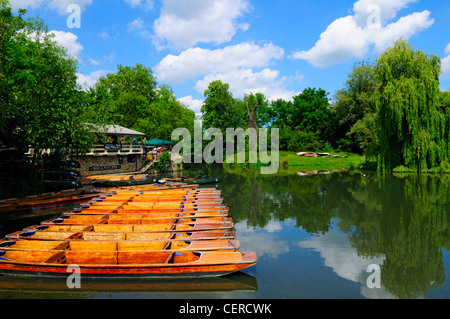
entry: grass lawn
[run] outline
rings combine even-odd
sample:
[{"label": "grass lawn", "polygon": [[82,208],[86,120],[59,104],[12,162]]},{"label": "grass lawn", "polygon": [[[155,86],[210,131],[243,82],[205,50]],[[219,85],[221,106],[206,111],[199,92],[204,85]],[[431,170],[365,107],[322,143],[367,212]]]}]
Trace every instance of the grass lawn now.
[{"label": "grass lawn", "polygon": [[[295,152],[280,151],[279,168],[277,175],[282,176],[295,174],[299,172],[312,171],[321,171],[344,170],[359,169],[364,162],[364,157],[360,155],[343,153],[332,153],[336,155],[346,156],[342,158],[327,158],[317,157],[319,158],[303,157],[297,156]],[[260,175],[259,171],[262,165],[260,162],[257,164],[249,164],[248,162],[245,164],[223,164],[228,171],[239,174],[254,175]]]},{"label": "grass lawn", "polygon": [[364,161],[364,157],[360,155],[343,153],[332,153],[336,155],[347,156],[343,158],[324,158],[320,157],[316,158],[308,157],[301,157],[292,152],[280,152],[280,167],[285,169],[286,161],[290,170],[292,169],[300,171],[318,171],[339,170],[359,168],[359,167]]}]

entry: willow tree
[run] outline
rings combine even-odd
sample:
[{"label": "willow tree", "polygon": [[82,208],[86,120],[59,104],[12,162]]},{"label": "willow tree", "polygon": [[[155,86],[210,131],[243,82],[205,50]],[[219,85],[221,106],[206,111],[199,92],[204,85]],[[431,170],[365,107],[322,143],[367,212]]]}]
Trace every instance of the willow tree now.
[{"label": "willow tree", "polygon": [[443,132],[445,128],[444,119],[438,108],[439,86],[439,76],[441,72],[441,63],[439,57],[416,50],[403,40],[399,40],[393,47],[386,50],[378,59],[375,68],[378,85],[375,95],[380,130],[379,134],[380,150],[378,165],[380,170],[391,171],[400,165],[419,172],[439,166],[441,162],[445,161],[447,156]]}]

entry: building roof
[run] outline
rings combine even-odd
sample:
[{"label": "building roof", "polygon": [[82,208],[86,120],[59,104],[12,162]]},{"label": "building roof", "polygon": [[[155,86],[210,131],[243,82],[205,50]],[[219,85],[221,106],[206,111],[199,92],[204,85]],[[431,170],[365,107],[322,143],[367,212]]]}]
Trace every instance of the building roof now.
[{"label": "building roof", "polygon": [[91,125],[96,132],[101,133],[107,135],[121,135],[140,136],[145,136],[145,134],[140,132],[136,131],[117,125],[100,125],[88,124]]}]

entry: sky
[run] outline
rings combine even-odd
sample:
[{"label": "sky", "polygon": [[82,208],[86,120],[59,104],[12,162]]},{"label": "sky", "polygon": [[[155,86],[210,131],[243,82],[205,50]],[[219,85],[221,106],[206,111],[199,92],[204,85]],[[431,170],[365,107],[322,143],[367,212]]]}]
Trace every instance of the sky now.
[{"label": "sky", "polygon": [[439,56],[442,60],[441,90],[450,90],[450,0],[337,0],[333,1],[315,0],[97,0],[10,0],[12,7],[28,9],[27,16],[42,18],[57,42],[67,48],[68,52],[79,60],[78,82],[86,88],[93,85],[100,77],[117,70],[117,65],[133,66],[139,63],[152,69],[158,83],[170,85],[177,99],[199,114],[204,98],[204,92],[212,81],[219,80],[230,85],[230,90],[235,98],[243,98],[245,94],[262,93],[270,100],[284,99],[290,100],[307,88],[321,88],[328,92],[331,99],[338,90],[342,89],[356,62],[373,61],[387,48],[402,36],[416,49]]}]

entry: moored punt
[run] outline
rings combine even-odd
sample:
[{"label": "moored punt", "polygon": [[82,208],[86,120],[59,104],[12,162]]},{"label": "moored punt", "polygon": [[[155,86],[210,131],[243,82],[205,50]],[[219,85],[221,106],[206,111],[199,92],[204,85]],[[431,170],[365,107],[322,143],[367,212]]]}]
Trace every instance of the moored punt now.
[{"label": "moored punt", "polygon": [[[162,191],[168,191],[175,190],[173,191],[182,190],[184,191],[196,189],[200,186],[197,184],[190,184],[190,185],[182,183],[171,183],[169,184],[163,184],[165,185],[157,184],[133,185],[130,185],[130,187],[137,187],[142,190],[150,192],[155,191],[157,192]],[[103,187],[96,186],[97,188],[102,189],[108,190],[112,189],[116,190],[117,186],[113,187],[107,187],[101,186]],[[124,187],[126,186],[121,186]]]},{"label": "moored punt", "polygon": [[82,189],[71,189],[69,190],[65,190],[57,192],[47,193],[44,194],[27,196],[22,198],[16,198],[4,199],[0,200],[0,205],[3,204],[15,204],[22,203],[28,201],[28,200],[33,201],[37,199],[51,199],[56,198],[69,197],[79,195],[85,191]]},{"label": "moored punt", "polygon": [[102,215],[119,214],[134,215],[138,214],[143,215],[151,215],[156,217],[163,216],[161,217],[178,215],[183,216],[182,214],[188,215],[195,216],[194,214],[215,214],[228,215],[229,207],[220,206],[209,209],[189,209],[162,210],[135,209],[126,209],[122,208],[114,209],[96,209],[98,208],[75,209],[70,212],[67,212],[62,215],[68,214],[91,215]]},{"label": "moored punt", "polygon": [[32,240],[63,241],[71,240],[94,241],[108,240],[113,241],[125,240],[132,241],[177,240],[184,240],[195,241],[199,240],[236,239],[236,232],[227,230],[215,230],[195,232],[158,232],[146,231],[146,227],[138,227],[130,225],[100,225],[90,226],[80,225],[76,226],[70,225],[40,225],[31,227],[11,234],[7,236],[7,240],[17,240],[21,239]]},{"label": "moored punt", "polygon": [[91,184],[96,187],[103,188],[109,188],[120,187],[129,186],[148,185],[153,184],[159,181],[156,179],[146,179],[144,180],[127,180],[107,181],[92,181]]},{"label": "moored punt", "polygon": [[0,205],[0,213],[8,213],[30,211],[50,208],[55,207],[88,202],[99,195],[97,194],[90,194],[86,195],[67,196],[45,199],[41,199],[37,198],[29,199],[18,200],[17,202],[8,202]]},{"label": "moored punt", "polygon": [[22,239],[13,241],[0,241],[0,249],[6,251],[12,250],[15,251],[28,251],[32,252],[37,251],[73,251],[98,253],[105,252],[120,252],[124,251],[131,252],[136,252],[143,251],[147,252],[174,251],[203,251],[226,250],[237,250],[240,245],[238,240],[222,239],[197,241],[181,240],[164,240],[142,241],[82,241],[78,240],[66,241],[51,241],[43,240],[35,241]]},{"label": "moored punt", "polygon": [[161,277],[220,276],[247,268],[256,263],[256,253],[239,253],[239,242],[235,239],[236,233],[232,230],[234,226],[218,190],[214,189],[205,189],[173,187],[166,189],[156,189],[154,185],[149,185],[147,190],[140,188],[116,189],[103,193],[69,212],[64,213],[58,218],[53,218],[8,235],[4,241],[0,241],[0,271],[34,275],[43,274],[65,274],[69,265],[78,265],[83,275],[120,277],[125,276]]},{"label": "moored punt", "polygon": [[255,252],[227,252],[221,251],[187,252],[105,252],[97,253],[89,252],[67,251],[54,252],[50,251],[38,252],[3,250],[0,254],[0,271],[7,272],[13,272],[23,274],[48,276],[54,274],[67,274],[68,265],[79,265],[82,276],[110,276],[117,278],[122,276],[143,277],[198,277],[209,277],[220,276],[239,271],[254,265],[257,260]]},{"label": "moored punt", "polygon": [[118,216],[122,218],[128,216],[135,218],[163,219],[188,218],[200,218],[223,217],[228,217],[228,210],[218,211],[214,211],[192,212],[187,213],[181,212],[177,212],[141,214],[137,214],[127,213],[129,214],[119,213],[121,212],[116,210],[105,213],[104,212],[90,211],[68,212],[62,214],[60,218],[64,218],[64,216],[88,216],[97,215]]},{"label": "moored punt", "polygon": [[163,226],[163,225],[196,224],[224,224],[231,223],[232,219],[223,215],[213,216],[207,216],[202,218],[182,217],[172,216],[174,217],[158,217],[143,215],[131,215],[123,214],[117,215],[111,214],[113,215],[63,215],[59,218],[49,220],[41,222],[42,225],[56,224],[63,225],[75,225],[118,224],[141,225],[153,224]]}]

